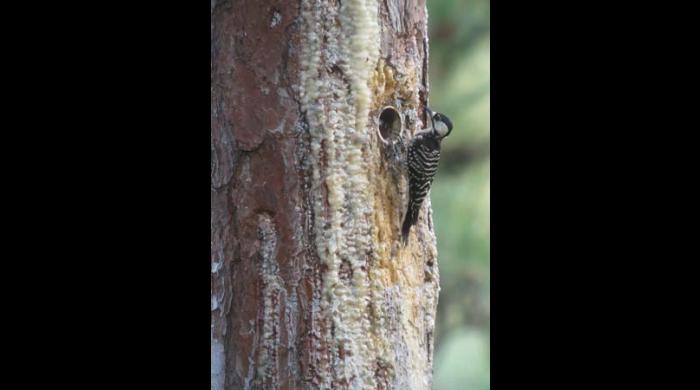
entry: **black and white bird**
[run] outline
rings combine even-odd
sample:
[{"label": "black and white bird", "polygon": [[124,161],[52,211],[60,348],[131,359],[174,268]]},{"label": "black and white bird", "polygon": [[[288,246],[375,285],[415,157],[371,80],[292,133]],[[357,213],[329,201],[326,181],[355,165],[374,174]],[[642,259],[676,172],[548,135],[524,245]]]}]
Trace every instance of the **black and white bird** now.
[{"label": "black and white bird", "polygon": [[432,111],[426,107],[426,112],[430,119],[430,126],[416,133],[409,144],[407,158],[407,165],[409,176],[409,201],[402,227],[402,236],[403,244],[407,243],[411,227],[416,224],[421,206],[430,188],[439,164],[441,143],[442,139],[448,136],[452,130],[453,126],[449,118],[443,114]]}]

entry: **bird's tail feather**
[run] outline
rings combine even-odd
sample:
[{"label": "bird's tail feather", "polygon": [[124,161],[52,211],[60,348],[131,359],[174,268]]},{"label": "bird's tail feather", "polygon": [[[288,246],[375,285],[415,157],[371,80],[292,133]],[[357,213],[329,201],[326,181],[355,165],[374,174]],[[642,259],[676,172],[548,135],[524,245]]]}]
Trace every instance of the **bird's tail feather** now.
[{"label": "bird's tail feather", "polygon": [[409,204],[404,220],[402,227],[402,240],[404,244],[407,244],[410,231],[411,227],[417,222],[419,208],[413,208],[413,204]]}]

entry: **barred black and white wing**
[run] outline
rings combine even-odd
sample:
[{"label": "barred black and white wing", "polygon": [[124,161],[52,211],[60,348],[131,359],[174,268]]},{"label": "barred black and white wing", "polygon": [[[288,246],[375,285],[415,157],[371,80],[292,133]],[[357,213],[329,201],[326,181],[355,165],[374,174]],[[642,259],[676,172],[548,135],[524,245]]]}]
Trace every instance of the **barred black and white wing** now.
[{"label": "barred black and white wing", "polygon": [[407,242],[410,229],[417,222],[421,206],[430,188],[437,169],[440,156],[440,142],[428,134],[421,134],[414,139],[408,149],[407,161],[409,177],[409,201],[402,228],[402,239],[405,244]]}]

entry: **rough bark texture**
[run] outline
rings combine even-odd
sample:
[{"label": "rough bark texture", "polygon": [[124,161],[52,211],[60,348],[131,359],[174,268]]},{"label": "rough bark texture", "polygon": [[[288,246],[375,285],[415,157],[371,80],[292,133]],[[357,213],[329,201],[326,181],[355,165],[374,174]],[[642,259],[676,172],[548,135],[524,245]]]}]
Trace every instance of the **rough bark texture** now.
[{"label": "rough bark texture", "polygon": [[[400,226],[406,203],[405,143],[424,123],[422,112],[427,96],[427,18],[424,0],[216,1],[212,0],[211,137],[212,389],[430,389],[432,380],[433,328],[439,285],[430,203],[427,199],[406,248],[400,242]],[[385,143],[378,137],[382,108],[391,105],[400,113],[403,131]]]}]

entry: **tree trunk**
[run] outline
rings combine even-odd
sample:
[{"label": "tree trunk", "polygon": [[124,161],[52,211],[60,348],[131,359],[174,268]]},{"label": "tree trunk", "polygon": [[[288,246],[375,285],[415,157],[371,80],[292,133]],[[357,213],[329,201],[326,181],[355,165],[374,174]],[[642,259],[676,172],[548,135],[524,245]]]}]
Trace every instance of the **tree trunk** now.
[{"label": "tree trunk", "polygon": [[320,0],[297,2],[277,0],[247,1],[212,0],[211,93],[211,229],[212,297],[211,373],[212,389],[430,389],[432,381],[433,331],[439,284],[430,202],[427,198],[417,225],[412,229],[407,247],[402,244],[400,229],[407,202],[405,143],[425,122],[423,111],[427,97],[427,20],[425,0]]}]

